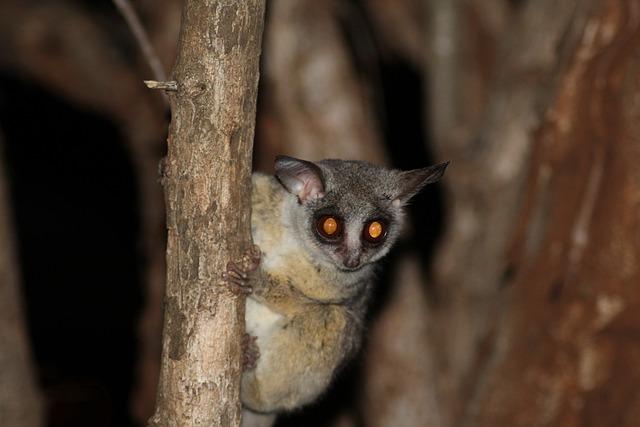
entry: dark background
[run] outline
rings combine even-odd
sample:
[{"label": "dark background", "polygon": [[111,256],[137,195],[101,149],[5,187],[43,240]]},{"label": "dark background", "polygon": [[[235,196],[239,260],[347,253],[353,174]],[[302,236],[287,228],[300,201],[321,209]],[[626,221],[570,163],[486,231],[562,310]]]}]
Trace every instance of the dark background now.
[{"label": "dark background", "polygon": [[[406,169],[451,160],[444,180],[414,199],[408,235],[387,258],[377,288],[364,350],[318,403],[279,422],[288,425],[442,427],[466,426],[487,427],[637,427],[640,416],[640,321],[640,217],[638,213],[640,142],[640,10],[635,2],[616,0],[268,0],[253,167],[269,172],[276,153],[319,158],[347,153]],[[40,399],[31,393],[30,370],[41,387],[50,426],[126,426],[141,423],[152,413],[159,349],[164,230],[162,192],[156,176],[168,124],[160,93],[148,91],[140,81],[152,76],[128,25],[109,0],[1,0],[0,5],[0,139],[4,158],[0,175],[10,189],[21,283],[11,281],[12,250],[0,251],[0,285],[11,297],[0,299],[0,335],[21,343],[20,305],[10,294],[16,285],[23,292],[31,350],[18,345],[0,347],[12,361],[2,370],[16,392],[0,394],[0,411],[12,405],[17,427],[35,427]],[[182,0],[132,0],[166,70],[174,61]],[[24,362],[33,351],[36,369]]]},{"label": "dark background", "polygon": [[[141,259],[138,242],[139,218],[133,165],[114,125],[98,114],[77,107],[31,81],[6,73],[0,75],[0,125],[5,137],[5,153],[15,221],[28,325],[40,383],[44,390],[50,427],[135,425],[129,416],[129,401],[136,355],[136,324],[142,306]],[[376,106],[393,165],[405,169],[423,167],[433,161],[425,148],[422,98],[423,84],[420,74],[409,64],[400,60],[385,60],[375,55],[375,75],[362,77],[377,79]],[[400,246],[418,246],[426,262],[442,224],[442,201],[437,186],[432,186],[414,199],[411,208],[412,216],[420,218]],[[358,368],[357,362],[343,373],[322,402],[282,423],[289,425],[321,423],[318,416],[352,403]],[[384,297],[386,279],[383,273],[373,310]],[[357,51],[359,43],[351,43],[355,57],[366,55]],[[360,11],[357,24],[368,18]]]}]

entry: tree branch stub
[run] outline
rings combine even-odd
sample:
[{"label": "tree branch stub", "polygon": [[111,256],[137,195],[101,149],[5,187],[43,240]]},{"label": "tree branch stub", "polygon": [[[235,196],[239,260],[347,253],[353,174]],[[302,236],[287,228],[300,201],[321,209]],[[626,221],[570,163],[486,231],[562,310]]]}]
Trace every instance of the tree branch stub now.
[{"label": "tree branch stub", "polygon": [[144,80],[145,85],[150,89],[158,89],[168,91],[178,91],[178,86],[176,81],[162,81],[148,80]]}]

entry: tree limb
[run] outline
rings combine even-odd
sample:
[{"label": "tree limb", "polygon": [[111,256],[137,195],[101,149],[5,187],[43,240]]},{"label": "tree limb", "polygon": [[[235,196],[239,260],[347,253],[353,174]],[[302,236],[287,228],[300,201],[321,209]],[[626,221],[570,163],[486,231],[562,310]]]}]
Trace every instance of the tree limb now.
[{"label": "tree limb", "polygon": [[172,79],[178,82],[178,91],[170,94],[173,117],[170,131],[166,171],[167,226],[168,230],[167,261],[167,281],[161,373],[155,413],[149,425],[160,426],[188,425],[223,426],[238,425],[240,421],[239,387],[240,383],[240,337],[244,327],[244,300],[233,296],[223,285],[222,276],[229,261],[238,260],[250,247],[250,175],[258,76],[265,0],[208,0],[204,1],[188,0],[183,5],[183,18],[177,60]]}]

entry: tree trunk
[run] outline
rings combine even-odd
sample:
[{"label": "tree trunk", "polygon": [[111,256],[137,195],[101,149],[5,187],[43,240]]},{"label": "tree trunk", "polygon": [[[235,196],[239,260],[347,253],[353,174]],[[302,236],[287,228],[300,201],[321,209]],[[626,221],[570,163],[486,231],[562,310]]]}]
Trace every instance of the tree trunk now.
[{"label": "tree trunk", "polygon": [[161,372],[156,411],[149,424],[160,426],[186,425],[215,426],[239,425],[241,404],[239,400],[241,335],[244,327],[244,299],[232,295],[223,284],[221,276],[230,260],[239,260],[250,247],[250,176],[259,62],[264,10],[264,0],[188,1],[184,4],[177,62],[173,75],[179,90],[170,96],[173,115],[170,131],[165,183],[166,187],[168,240],[167,255],[167,279]]},{"label": "tree trunk", "polygon": [[359,159],[377,163],[384,163],[385,155],[372,107],[371,89],[367,83],[359,80],[353,60],[349,55],[348,45],[338,24],[339,2],[310,0],[273,0],[269,6],[269,23],[265,38],[265,107],[262,111],[261,125],[260,168],[272,172],[274,154],[284,154],[315,160],[327,158]]},{"label": "tree trunk", "polygon": [[486,426],[637,426],[640,413],[640,340],[640,291],[640,219],[638,215],[640,174],[637,165],[640,160],[637,142],[640,138],[638,97],[640,93],[639,69],[640,13],[637,3],[614,0],[601,0],[592,8],[579,40],[562,70],[553,99],[534,138],[529,177],[523,191],[524,198],[516,225],[510,234],[509,262],[512,277],[505,284],[510,303],[497,327],[495,352],[469,408],[467,425]]},{"label": "tree trunk", "polygon": [[361,411],[366,427],[384,427],[388,426],[407,427],[436,427],[441,425],[441,410],[438,405],[434,371],[428,331],[431,321],[426,298],[425,278],[415,253],[407,252],[397,266],[389,293],[384,302],[384,308],[370,327],[365,362],[365,368]]},{"label": "tree trunk", "polygon": [[[513,272],[505,256],[521,197],[534,135],[557,88],[560,72],[575,49],[593,5],[593,1],[570,1],[559,3],[551,0],[524,3],[511,11],[508,27],[491,34],[488,30],[461,35],[457,51],[447,53],[455,58],[441,62],[434,58],[432,67],[445,66],[443,70],[432,72],[443,80],[450,76],[457,78],[456,91],[433,90],[433,95],[453,99],[430,99],[433,109],[442,104],[452,106],[445,115],[432,114],[432,118],[442,121],[434,124],[436,149],[440,156],[452,160],[453,169],[445,182],[449,195],[449,223],[442,247],[435,262],[437,283],[441,298],[434,311],[436,357],[441,378],[441,406],[446,409],[445,425],[466,421],[468,406],[486,378],[488,368],[495,362],[500,343],[496,341],[496,330],[503,311],[509,304],[507,285]],[[459,24],[467,19],[484,19],[479,12],[462,3],[456,18]],[[495,52],[494,63],[473,62],[490,51]],[[460,71],[454,75],[446,71],[446,67],[457,61]],[[505,10],[500,2],[495,2],[496,15],[504,16]],[[477,26],[467,25],[469,31],[482,29]],[[475,78],[467,69],[477,70]],[[483,33],[487,43],[481,44]],[[486,76],[484,82],[476,76]]]},{"label": "tree trunk", "polygon": [[19,284],[18,266],[15,253],[7,187],[5,180],[2,146],[0,139],[0,421],[2,425],[20,427],[36,427],[44,425],[43,407],[34,376],[28,336],[24,322]]},{"label": "tree trunk", "polygon": [[[636,139],[632,118],[635,104],[629,101],[638,90],[632,77],[638,70],[632,46],[637,45],[638,12],[632,1],[558,1],[527,1],[516,6],[494,2],[494,31],[476,24],[491,21],[478,8],[490,9],[488,2],[465,3],[456,19],[472,33],[459,37],[457,76],[444,69],[430,73],[444,79],[454,77],[457,91],[432,91],[431,106],[452,105],[443,117],[432,112],[438,153],[454,162],[446,183],[450,194],[450,220],[445,241],[436,263],[438,283],[442,298],[434,313],[438,329],[434,347],[442,377],[441,407],[449,412],[444,425],[505,426],[632,425],[638,398],[631,384],[637,384],[638,374],[627,356],[639,350],[626,338],[637,333],[630,321],[638,295],[623,284],[635,281],[638,252],[636,224],[631,218],[633,198],[623,191],[637,181],[626,162],[635,155],[628,142]],[[430,67],[446,66],[451,63],[433,58]],[[611,242],[600,236],[604,229],[612,231]],[[619,389],[621,394],[604,396],[605,390]],[[614,226],[628,231],[613,235]],[[485,65],[474,60],[484,56]]]}]

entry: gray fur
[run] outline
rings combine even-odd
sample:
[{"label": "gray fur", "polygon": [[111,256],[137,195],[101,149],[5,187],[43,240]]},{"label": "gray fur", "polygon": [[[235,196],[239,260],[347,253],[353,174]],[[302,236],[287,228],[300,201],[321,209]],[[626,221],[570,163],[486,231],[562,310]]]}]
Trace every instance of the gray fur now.
[{"label": "gray fur", "polygon": [[[247,332],[255,337],[261,354],[255,369],[244,373],[242,381],[242,400],[246,410],[258,414],[272,414],[293,409],[312,402],[327,388],[335,373],[356,351],[361,341],[366,303],[371,292],[374,265],[391,249],[400,234],[404,220],[404,205],[422,186],[440,178],[447,164],[408,172],[385,168],[358,161],[324,160],[314,163],[280,156],[276,163],[276,178],[254,173],[252,201],[252,231],[254,242],[262,249],[262,262],[252,284],[254,293],[248,297],[246,311]],[[316,233],[316,219],[324,213],[338,216],[345,221],[344,236],[339,243],[329,243]],[[372,219],[384,219],[388,229],[386,238],[378,245],[367,244],[362,238],[363,226]],[[358,266],[346,267],[345,261],[355,257],[359,260]]]}]

